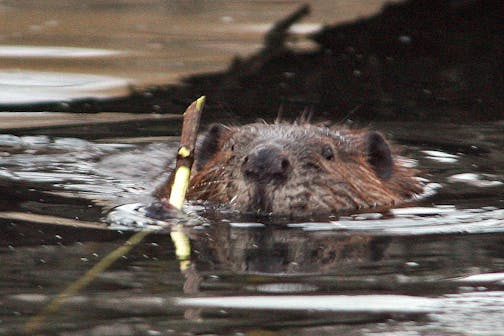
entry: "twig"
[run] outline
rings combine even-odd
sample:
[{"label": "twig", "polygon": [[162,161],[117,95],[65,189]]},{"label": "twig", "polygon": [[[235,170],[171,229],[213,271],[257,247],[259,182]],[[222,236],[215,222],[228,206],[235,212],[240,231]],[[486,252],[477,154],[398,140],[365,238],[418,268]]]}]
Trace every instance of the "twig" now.
[{"label": "twig", "polygon": [[[203,96],[189,106],[184,115],[184,122],[182,131],[181,142],[177,158],[176,168],[171,175],[172,182],[167,186],[171,192],[169,203],[171,207],[181,210],[189,182],[190,172],[194,158],[194,151],[198,127],[200,118],[204,105],[205,97]],[[96,264],[81,277],[70,285],[58,295],[36,315],[28,321],[25,326],[25,330],[29,335],[40,329],[47,317],[57,312],[69,297],[71,297],[91,283],[96,277],[104,271],[118,259],[127,254],[130,250],[141,242],[146,236],[157,230],[145,230],[137,233],[132,236],[122,245],[118,248],[114,250]],[[180,261],[181,270],[185,270],[190,264],[190,249],[189,240],[183,231],[180,224],[176,228],[172,228],[171,237],[175,245],[176,253],[177,257]]]}]

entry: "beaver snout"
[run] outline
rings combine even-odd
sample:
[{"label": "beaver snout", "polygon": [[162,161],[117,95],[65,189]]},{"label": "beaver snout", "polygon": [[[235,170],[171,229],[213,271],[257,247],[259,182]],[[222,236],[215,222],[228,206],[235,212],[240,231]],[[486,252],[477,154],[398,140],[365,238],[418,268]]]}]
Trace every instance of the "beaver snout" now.
[{"label": "beaver snout", "polygon": [[286,155],[282,153],[281,149],[273,145],[260,145],[251,150],[243,160],[242,167],[242,172],[246,180],[250,182],[262,184],[281,184],[287,181],[291,169],[291,165]]}]

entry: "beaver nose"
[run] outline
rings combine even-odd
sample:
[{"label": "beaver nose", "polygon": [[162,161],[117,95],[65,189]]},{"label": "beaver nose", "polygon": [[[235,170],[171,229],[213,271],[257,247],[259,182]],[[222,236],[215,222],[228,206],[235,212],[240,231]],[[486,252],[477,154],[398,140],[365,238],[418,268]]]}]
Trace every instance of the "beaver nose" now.
[{"label": "beaver nose", "polygon": [[290,163],[287,157],[282,153],[280,149],[274,146],[258,146],[251,151],[244,159],[242,168],[245,178],[252,181],[262,183],[272,183],[276,184],[286,182],[290,168]]}]

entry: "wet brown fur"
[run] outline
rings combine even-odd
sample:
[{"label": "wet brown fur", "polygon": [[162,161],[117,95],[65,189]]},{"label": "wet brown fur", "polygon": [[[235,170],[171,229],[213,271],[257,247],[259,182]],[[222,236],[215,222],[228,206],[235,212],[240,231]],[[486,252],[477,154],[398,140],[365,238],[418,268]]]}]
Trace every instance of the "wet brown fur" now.
[{"label": "wet brown fur", "polygon": [[[382,141],[382,136],[378,133],[365,130],[350,130],[339,126],[329,127],[313,125],[304,120],[292,124],[279,122],[272,124],[258,123],[237,127],[219,127],[215,143],[215,153],[208,154],[208,159],[198,165],[191,178],[188,199],[207,200],[214,203],[227,205],[239,211],[296,216],[335,213],[341,211],[350,211],[374,208],[389,208],[411,199],[423,191],[422,183],[415,177],[416,170],[405,167],[393,148],[386,141],[384,147],[390,148],[392,155],[392,165],[386,166],[384,176],[380,177],[380,173],[369,153],[369,140]],[[286,156],[292,164],[288,180],[280,185],[254,185],[244,178],[240,168],[247,153],[257,145],[264,143],[276,143],[282,148],[282,155]],[[333,159],[326,159],[320,154],[324,145],[329,146],[334,154]],[[381,165],[379,157],[376,161]]]}]

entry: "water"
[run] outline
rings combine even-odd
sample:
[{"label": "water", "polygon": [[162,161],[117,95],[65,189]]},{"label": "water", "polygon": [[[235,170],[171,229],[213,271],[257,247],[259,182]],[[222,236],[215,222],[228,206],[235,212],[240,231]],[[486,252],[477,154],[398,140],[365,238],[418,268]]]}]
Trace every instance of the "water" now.
[{"label": "water", "polygon": [[[256,221],[231,213],[217,213],[199,203],[187,204],[186,233],[191,243],[192,263],[188,266],[176,260],[175,249],[167,228],[155,232],[101,274],[88,287],[71,296],[59,310],[46,317],[40,333],[50,335],[424,335],[504,335],[502,316],[504,305],[504,123],[442,124],[389,122],[366,125],[390,135],[429,182],[429,196],[408,207],[385,212],[280,222]],[[167,164],[173,163],[182,120],[170,114],[97,113],[93,114],[0,112],[0,335],[20,334],[29,319],[46,307],[49,301],[139,230],[158,229],[166,223],[145,217],[145,208],[153,199],[150,192],[165,178]],[[66,100],[78,97],[106,97],[127,94],[130,86],[173,82],[190,73],[222,69],[234,53],[249,53],[259,47],[261,35],[270,24],[298,5],[291,2],[179,2],[160,11],[161,1],[111,3],[100,1],[46,1],[42,3],[1,1],[0,7],[2,23],[1,41],[0,101]],[[321,23],[365,14],[363,7],[336,6],[330,1],[314,1],[315,14],[308,20],[310,30]]]},{"label": "water", "polygon": [[[0,31],[0,105],[17,103],[63,101],[78,98],[97,98],[123,96],[131,92],[130,84],[139,87],[175,83],[190,74],[224,70],[235,55],[247,56],[261,47],[263,37],[272,24],[297,8],[299,3],[292,1],[281,2],[259,1],[168,1],[157,0],[141,1],[102,1],[50,0],[41,2],[5,0],[0,3],[0,20],[2,24]],[[294,34],[306,33],[320,28],[321,24],[349,20],[376,12],[384,4],[384,0],[358,1],[340,5],[326,0],[311,1],[314,9],[310,18],[293,27]]]},{"label": "water", "polygon": [[[93,335],[98,334],[178,334],[183,332],[209,334],[232,334],[279,331],[297,335],[347,333],[363,335],[418,334],[456,335],[488,335],[503,327],[499,313],[503,307],[504,281],[502,245],[504,238],[504,156],[501,150],[504,140],[502,124],[424,126],[420,124],[384,123],[373,126],[392,135],[428,180],[432,194],[411,207],[394,209],[387,213],[370,213],[313,221],[273,223],[250,221],[234,214],[216,214],[197,204],[188,205],[187,211],[193,213],[187,230],[193,254],[192,266],[188,270],[180,271],[173,244],[166,230],[151,234],[146,240],[102,274],[87,288],[69,299],[62,310],[47,319],[44,329],[53,334]],[[159,130],[159,119],[145,121],[137,136],[122,138],[71,138],[66,136],[69,126],[55,128],[52,135],[0,135],[2,162],[0,171],[2,234],[0,285],[3,301],[0,328],[3,334],[16,334],[30,316],[47,304],[50,298],[79,277],[108,253],[121,245],[134,230],[159,227],[162,223],[145,217],[142,209],[152,200],[150,193],[163,178],[166,164],[173,161],[177,143],[177,137],[143,137]],[[180,124],[177,120],[167,119],[165,124]]]}]

